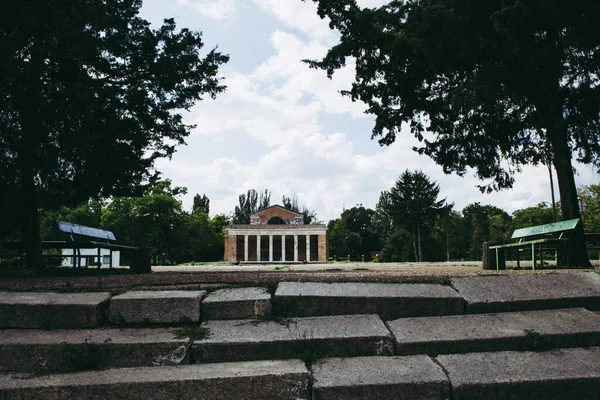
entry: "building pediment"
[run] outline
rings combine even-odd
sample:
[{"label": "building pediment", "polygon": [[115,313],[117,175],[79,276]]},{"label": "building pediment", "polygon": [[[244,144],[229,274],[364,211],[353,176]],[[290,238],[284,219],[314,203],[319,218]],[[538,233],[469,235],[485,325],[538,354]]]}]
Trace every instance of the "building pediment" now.
[{"label": "building pediment", "polygon": [[287,209],[279,205],[275,205],[260,210],[250,215],[250,225],[303,225],[304,218],[303,214]]}]

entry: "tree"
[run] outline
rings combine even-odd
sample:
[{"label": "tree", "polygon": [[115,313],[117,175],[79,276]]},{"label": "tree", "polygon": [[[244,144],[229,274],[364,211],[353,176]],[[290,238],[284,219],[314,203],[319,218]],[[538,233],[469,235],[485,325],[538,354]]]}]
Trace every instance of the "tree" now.
[{"label": "tree", "polygon": [[177,187],[172,188],[170,179],[159,182],[149,189],[142,197],[123,197],[113,199],[102,212],[101,226],[114,232],[121,241],[145,247],[149,247],[154,264],[176,263],[182,260],[180,248],[187,247],[182,243],[189,237],[184,228],[189,215],[183,211],[181,201],[176,197],[187,193],[187,188]]},{"label": "tree", "polygon": [[591,184],[583,187],[579,189],[579,195],[582,211],[582,218],[585,229],[586,232],[595,233],[600,233],[600,184]]},{"label": "tree", "polygon": [[303,223],[305,224],[318,223],[316,213],[314,210],[309,210],[304,203],[300,206],[299,202],[295,193],[291,198],[284,195],[282,198],[282,203],[284,208],[303,214]]},{"label": "tree", "polygon": [[14,204],[25,244],[27,267],[42,268],[38,210],[78,204],[92,198],[104,198],[141,192],[144,183],[155,179],[154,160],[171,156],[194,126],[183,124],[181,110],[187,110],[205,95],[213,98],[225,89],[217,75],[219,66],[228,61],[228,57],[213,49],[202,58],[202,34],[185,29],[177,30],[173,19],[167,19],[159,29],[151,29],[149,23],[138,16],[142,0],[23,0],[4,7],[0,17],[0,47],[3,56],[0,66],[0,188],[7,188],[20,200]]},{"label": "tree", "polygon": [[350,230],[343,219],[331,220],[329,224],[329,233],[330,253],[342,258],[349,256],[353,259],[359,259],[360,255],[359,249],[360,247],[360,235],[356,232]]},{"label": "tree", "polygon": [[341,215],[341,219],[344,221],[345,225],[351,232],[356,232],[359,236],[359,246],[356,250],[362,255],[365,255],[368,260],[371,258],[370,254],[372,250],[377,250],[381,249],[381,244],[373,229],[372,222],[375,211],[367,208],[361,205],[357,205],[357,206],[344,210]]},{"label": "tree", "polygon": [[250,224],[250,214],[262,209],[270,206],[270,193],[267,189],[259,194],[255,189],[249,189],[246,194],[243,193],[238,196],[239,205],[235,207],[232,220],[233,224]]},{"label": "tree", "polygon": [[[368,112],[376,116],[373,134],[383,146],[393,143],[404,122],[410,123],[411,131],[424,144],[415,150],[430,157],[448,173],[464,174],[471,167],[481,180],[491,180],[480,188],[489,191],[513,187],[515,175],[523,165],[553,164],[557,174],[563,218],[580,218],[572,164],[574,150],[578,161],[600,167],[600,24],[600,3],[587,1],[495,0],[477,2],[453,0],[397,0],[375,9],[360,9],[355,1],[315,0],[319,3],[318,14],[330,18],[330,27],[340,31],[340,41],[319,61],[308,61],[311,67],[325,69],[329,76],[344,65],[348,56],[356,59],[355,81],[345,94],[368,105]],[[571,265],[589,267],[581,226],[571,239]]]},{"label": "tree", "polygon": [[553,222],[553,211],[544,201],[535,206],[517,210],[513,212],[513,225],[515,229],[551,223]]},{"label": "tree", "polygon": [[461,211],[470,232],[470,237],[469,258],[476,260],[480,260],[482,255],[483,242],[505,241],[510,238],[511,228],[511,217],[503,210],[497,207],[490,205],[482,205],[477,202],[468,205]]},{"label": "tree", "polygon": [[202,212],[206,214],[209,214],[210,208],[210,201],[208,197],[204,193],[201,197],[199,194],[196,194],[193,199],[193,202],[192,213],[195,213]]},{"label": "tree", "polygon": [[399,178],[389,192],[382,192],[378,205],[382,209],[381,212],[391,218],[395,226],[401,227],[411,233],[415,262],[424,262],[423,247],[423,238],[428,228],[440,217],[448,213],[453,206],[446,203],[445,199],[438,200],[440,188],[435,182],[431,182],[427,176],[421,171],[411,172],[407,169]]}]

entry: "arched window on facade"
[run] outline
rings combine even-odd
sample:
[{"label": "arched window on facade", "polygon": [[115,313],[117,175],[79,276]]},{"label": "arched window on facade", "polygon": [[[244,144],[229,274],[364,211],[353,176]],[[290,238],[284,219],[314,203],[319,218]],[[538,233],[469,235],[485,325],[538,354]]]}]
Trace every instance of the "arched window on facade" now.
[{"label": "arched window on facade", "polygon": [[271,217],[267,222],[267,225],[284,225],[286,224],[282,217],[277,216],[273,216],[275,217]]}]

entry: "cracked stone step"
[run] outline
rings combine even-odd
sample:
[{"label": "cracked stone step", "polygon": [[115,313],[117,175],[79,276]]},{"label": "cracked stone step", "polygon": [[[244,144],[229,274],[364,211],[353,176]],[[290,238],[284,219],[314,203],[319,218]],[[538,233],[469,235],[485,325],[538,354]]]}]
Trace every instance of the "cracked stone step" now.
[{"label": "cracked stone step", "polygon": [[461,314],[464,312],[464,300],[458,293],[448,286],[433,284],[391,284],[369,283],[341,283],[283,282],[278,285],[275,295],[275,301],[279,308],[287,312],[292,316],[344,315],[355,314],[377,314],[385,320],[389,320],[404,317]]},{"label": "cracked stone step", "polygon": [[478,314],[400,319],[388,322],[388,326],[396,338],[396,355],[420,354],[427,354],[431,355],[457,353],[512,350],[522,350],[540,348],[575,347],[596,346],[600,345],[600,315],[582,308],[567,309],[491,314]]},{"label": "cracked stone step", "polygon": [[453,400],[472,399],[483,399],[496,400],[529,398],[530,399],[560,399],[597,400],[600,392],[600,347],[586,348],[558,349],[539,352],[494,352],[445,355],[439,356],[437,360],[447,372],[451,384]]},{"label": "cracked stone step", "polygon": [[8,330],[0,331],[0,371],[43,373],[62,371],[116,367],[130,367],[164,365],[173,365],[189,363],[189,338],[175,339],[176,329],[158,328],[154,329],[106,329],[84,330]]},{"label": "cracked stone step", "polygon": [[327,356],[332,357],[379,355],[393,355],[393,338],[381,319],[375,315],[351,315],[304,318],[296,318],[283,322],[248,320],[208,321],[201,325],[208,330],[208,337],[202,340],[195,340],[192,345],[193,359],[197,362],[222,362],[272,359],[301,358],[307,360],[313,360]]},{"label": "cracked stone step", "polygon": [[209,294],[203,299],[201,304],[203,320],[209,320],[244,319],[268,316],[271,310],[271,297],[265,288],[251,287],[249,288],[238,288],[218,290]]},{"label": "cracked stone step", "polygon": [[405,357],[367,357],[345,358],[331,358],[320,360],[312,367],[313,373],[313,381],[312,392],[314,400],[352,400],[367,399],[371,400],[404,399],[419,399],[444,400],[450,398],[450,386],[448,380],[441,367],[425,356],[407,356]]},{"label": "cracked stone step", "polygon": [[172,291],[135,291],[127,292],[112,298],[110,302],[109,313],[110,322],[115,325],[132,324],[143,324],[150,323],[165,324],[197,322],[200,321],[201,315],[200,301],[206,295],[206,291],[190,291],[174,290]]},{"label": "cracked stone step", "polygon": [[458,278],[451,279],[451,285],[466,299],[466,313],[485,313],[580,307],[592,310],[600,310],[600,275],[592,272],[580,273],[490,276]]},{"label": "cracked stone step", "polygon": [[110,293],[63,293],[41,292],[0,292],[0,328],[28,328],[49,329],[72,328],[93,328],[101,326],[104,322],[104,315],[109,303]]},{"label": "cracked stone step", "polygon": [[202,399],[206,400],[223,399],[307,399],[310,373],[302,362],[298,360],[264,361],[193,365],[184,365],[176,367],[127,368],[41,376],[28,379],[19,379],[7,374],[0,374],[0,398],[29,400],[48,399],[59,400],[76,399],[99,400],[108,398],[157,400],[172,399]]}]

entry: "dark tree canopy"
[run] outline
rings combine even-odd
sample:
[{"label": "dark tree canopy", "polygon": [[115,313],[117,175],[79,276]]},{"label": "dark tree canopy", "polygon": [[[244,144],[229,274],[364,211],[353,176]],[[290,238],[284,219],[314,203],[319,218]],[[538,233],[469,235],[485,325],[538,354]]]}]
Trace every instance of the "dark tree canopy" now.
[{"label": "dark tree canopy", "polygon": [[411,171],[405,170],[390,190],[382,192],[377,207],[377,211],[380,215],[379,219],[388,218],[395,227],[401,227],[411,234],[415,261],[420,262],[424,261],[423,252],[423,238],[426,234],[427,229],[431,227],[437,219],[449,213],[454,205],[446,203],[446,199],[438,199],[440,189],[438,183],[430,181],[429,177],[421,171]]},{"label": "dark tree canopy", "polygon": [[204,193],[201,197],[199,194],[196,194],[193,199],[193,202],[192,213],[195,213],[202,212],[206,214],[209,214],[210,208],[210,201],[208,197]]},{"label": "dark tree canopy", "polygon": [[[39,248],[31,247],[39,240],[38,209],[50,209],[59,205],[73,204],[93,198],[133,194],[154,177],[153,163],[156,159],[171,156],[193,127],[182,122],[181,110],[187,110],[204,96],[214,97],[225,89],[217,75],[219,66],[228,61],[228,57],[213,49],[203,56],[199,53],[203,46],[200,33],[176,28],[174,20],[168,19],[156,30],[138,16],[142,0],[23,0],[6,5],[0,14],[0,187],[0,205],[8,204],[11,208],[8,215],[19,215],[21,228],[27,247],[27,265],[40,267]],[[7,195],[18,199],[6,200]]]},{"label": "dark tree canopy", "polygon": [[[368,112],[377,116],[373,134],[384,146],[393,143],[403,123],[409,123],[413,133],[423,144],[414,150],[429,156],[448,173],[453,172],[463,175],[471,167],[479,178],[487,182],[480,187],[487,191],[513,187],[515,175],[524,164],[554,164],[560,188],[562,215],[567,219],[580,217],[571,160],[574,152],[579,162],[600,166],[600,3],[595,1],[498,0],[480,1],[454,0],[398,0],[376,9],[360,9],[354,0],[314,0],[319,2],[318,14],[331,19],[330,27],[341,31],[340,43],[333,47],[321,61],[309,61],[312,67],[325,69],[329,75],[344,66],[348,57],[356,58],[356,74],[352,89],[343,93],[367,104]],[[589,266],[584,248],[583,232],[581,228],[573,238],[572,265]]]}]

